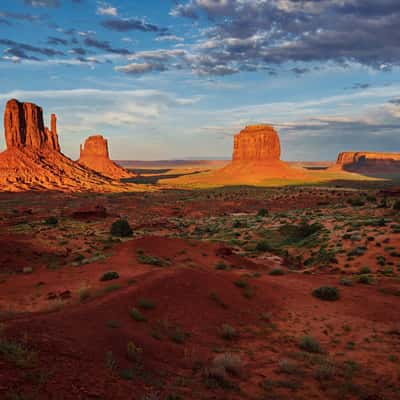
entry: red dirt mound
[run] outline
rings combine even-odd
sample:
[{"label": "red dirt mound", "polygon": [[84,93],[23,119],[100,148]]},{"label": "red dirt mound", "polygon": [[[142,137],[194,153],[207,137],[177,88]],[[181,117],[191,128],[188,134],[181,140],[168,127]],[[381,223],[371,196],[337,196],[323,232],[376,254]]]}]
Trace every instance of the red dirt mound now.
[{"label": "red dirt mound", "polygon": [[[223,323],[239,329],[238,323],[253,326],[259,319],[260,313],[271,310],[274,304],[267,291],[257,290],[257,299],[244,298],[241,289],[234,286],[235,275],[229,272],[213,273],[201,269],[172,267],[161,270],[155,269],[147,275],[140,278],[140,285],[135,284],[102,298],[90,300],[80,305],[54,313],[25,318],[12,322],[6,330],[6,335],[22,339],[25,331],[29,338],[29,346],[37,353],[40,364],[51,366],[51,379],[44,381],[35,399],[49,399],[52,393],[61,393],[64,400],[80,398],[131,399],[132,383],[116,378],[123,369],[140,368],[133,378],[136,392],[143,393],[147,378],[149,382],[163,381],[163,376],[169,375],[165,387],[178,377],[191,376],[195,362],[205,363],[212,355],[212,347],[224,346],[226,341],[218,334]],[[9,389],[13,383],[21,390],[26,386],[26,390],[32,393],[32,384],[21,377],[9,364],[0,375],[0,395],[2,389]],[[127,358],[127,346],[130,341],[142,350],[140,367]],[[134,306],[145,316],[146,321],[136,321],[130,314]],[[140,299],[153,303],[155,308],[145,309],[140,307]],[[198,397],[188,391],[188,399]]]},{"label": "red dirt mound", "polygon": [[[94,398],[111,399],[144,398],[142,394],[157,386],[163,395],[177,390],[184,399],[213,398],[239,399],[259,393],[263,378],[283,379],[282,372],[279,367],[296,355],[306,357],[307,354],[298,353],[298,340],[306,331],[316,337],[331,357],[340,353],[346,353],[342,358],[350,357],[346,344],[352,338],[358,345],[349,353],[360,361],[362,373],[357,382],[375,382],[374,392],[378,389],[380,374],[390,373],[395,366],[387,371],[387,355],[397,350],[396,339],[385,334],[394,331],[399,315],[394,297],[382,301],[383,295],[366,287],[342,289],[342,299],[335,303],[324,303],[310,295],[313,288],[338,281],[336,277],[292,275],[281,278],[266,276],[248,281],[254,291],[254,296],[244,296],[243,289],[234,284],[240,277],[234,272],[205,270],[189,267],[176,268],[172,266],[167,268],[148,267],[149,271],[129,286],[102,297],[87,300],[78,305],[47,314],[27,316],[7,322],[4,337],[18,340],[37,355],[36,365],[25,368],[15,366],[10,362],[0,360],[0,395],[18,389],[18,393],[32,393],[39,400],[57,399],[52,395],[57,392],[64,400]],[[246,373],[235,379],[241,391],[228,391],[221,388],[207,388],[202,373],[218,352],[232,351],[240,355]],[[304,384],[295,390],[304,398],[341,398],[327,395],[315,383],[312,372],[300,377]],[[219,333],[223,323],[235,328],[239,336],[230,340],[223,339]],[[139,348],[138,360],[127,359],[127,347],[130,342]],[[386,338],[364,346],[365,339],[373,333]],[[130,382],[118,376],[123,370],[134,370]],[[141,321],[130,315],[133,307],[140,311]],[[369,307],[361,307],[359,299],[369,297]],[[376,371],[368,370],[371,361],[380,366]],[[351,332],[340,333],[351,323]],[[178,381],[190,381],[190,385],[178,385]],[[389,395],[369,398],[397,398]],[[383,385],[384,390],[390,390],[390,385]],[[278,398],[291,399],[290,394]],[[390,306],[394,313],[385,313]],[[28,372],[32,379],[25,379]],[[133,390],[139,397],[132,397]]]},{"label": "red dirt mound", "polygon": [[80,159],[77,161],[82,165],[110,178],[115,179],[128,178],[132,176],[127,170],[119,166],[109,159],[108,141],[100,135],[95,135],[86,139],[85,144],[80,146]]}]

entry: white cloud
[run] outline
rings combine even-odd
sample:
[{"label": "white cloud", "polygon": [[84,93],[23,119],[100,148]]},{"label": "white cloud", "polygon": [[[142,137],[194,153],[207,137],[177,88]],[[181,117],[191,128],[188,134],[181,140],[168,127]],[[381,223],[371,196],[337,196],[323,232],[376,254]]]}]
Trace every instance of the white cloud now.
[{"label": "white cloud", "polygon": [[118,12],[117,8],[105,3],[99,3],[97,9],[97,13],[98,15],[107,16],[114,16],[114,17],[118,16]]},{"label": "white cloud", "polygon": [[185,38],[174,35],[162,35],[164,36],[160,36],[155,39],[157,41],[170,41],[183,42]]},{"label": "white cloud", "polygon": [[154,67],[153,64],[147,63],[133,63],[123,66],[119,66],[115,67],[116,72],[117,71],[122,72],[130,74],[140,74],[153,71]]}]

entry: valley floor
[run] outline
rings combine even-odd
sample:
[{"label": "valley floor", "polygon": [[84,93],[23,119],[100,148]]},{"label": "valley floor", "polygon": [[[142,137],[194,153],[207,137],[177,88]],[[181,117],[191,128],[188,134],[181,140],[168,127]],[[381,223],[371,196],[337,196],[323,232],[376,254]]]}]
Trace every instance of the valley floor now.
[{"label": "valley floor", "polygon": [[[342,185],[272,188],[237,187],[196,190],[162,190],[149,192],[103,194],[29,193],[0,193],[0,398],[49,400],[104,399],[172,400],[185,399],[399,399],[400,389],[400,204],[394,193],[382,192],[378,182],[348,183]],[[128,220],[133,232],[131,238],[110,235],[110,226],[118,219]]]}]

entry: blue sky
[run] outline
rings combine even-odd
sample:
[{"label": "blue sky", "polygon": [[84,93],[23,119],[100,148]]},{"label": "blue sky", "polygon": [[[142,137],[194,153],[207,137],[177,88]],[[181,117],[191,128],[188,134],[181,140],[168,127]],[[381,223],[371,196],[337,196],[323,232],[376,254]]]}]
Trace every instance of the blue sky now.
[{"label": "blue sky", "polygon": [[[396,0],[234,0],[129,0],[2,0],[0,4],[0,102],[2,110],[9,97],[34,102],[43,107],[47,117],[54,111],[58,116],[60,141],[64,153],[75,158],[85,137],[99,132],[108,138],[113,159],[164,159],[194,157],[230,157],[232,150],[232,135],[248,124],[272,123],[280,133],[284,160],[333,160],[341,150],[400,151],[400,29],[400,2]],[[2,136],[0,148],[5,148]]]}]

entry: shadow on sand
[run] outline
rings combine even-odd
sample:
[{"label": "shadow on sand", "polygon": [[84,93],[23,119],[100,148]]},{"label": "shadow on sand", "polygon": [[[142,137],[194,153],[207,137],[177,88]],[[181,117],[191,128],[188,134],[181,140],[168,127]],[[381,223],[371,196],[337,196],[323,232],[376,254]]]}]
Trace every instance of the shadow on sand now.
[{"label": "shadow on sand", "polygon": [[[122,179],[121,181],[125,183],[146,184],[157,184],[161,180],[179,178],[177,177],[185,176],[194,175],[205,172],[209,172],[204,170],[200,171],[196,171],[188,173],[181,173],[167,174],[166,172],[171,171],[167,169],[151,170],[141,169],[139,170],[129,170],[137,174],[137,177]],[[144,173],[150,175],[140,175]]]}]

